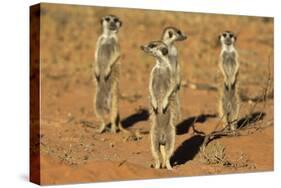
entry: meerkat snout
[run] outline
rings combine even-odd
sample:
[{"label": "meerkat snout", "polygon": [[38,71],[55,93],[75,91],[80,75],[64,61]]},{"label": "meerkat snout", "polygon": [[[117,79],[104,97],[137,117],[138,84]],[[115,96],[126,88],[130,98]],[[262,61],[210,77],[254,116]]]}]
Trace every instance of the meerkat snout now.
[{"label": "meerkat snout", "polygon": [[229,31],[226,31],[224,32],[219,35],[219,39],[223,45],[227,45],[228,46],[232,45],[236,42],[237,38],[237,37],[233,32]]},{"label": "meerkat snout", "polygon": [[143,50],[146,53],[151,55],[155,57],[163,57],[168,55],[168,48],[166,44],[165,44],[161,41],[153,41],[147,44],[148,45],[143,45],[140,47],[142,51]]},{"label": "meerkat snout", "polygon": [[143,52],[148,53],[149,53],[149,50],[147,46],[141,45],[140,48]]},{"label": "meerkat snout", "polygon": [[183,33],[179,30],[177,32],[177,41],[182,41],[187,39],[188,38],[187,35]]}]

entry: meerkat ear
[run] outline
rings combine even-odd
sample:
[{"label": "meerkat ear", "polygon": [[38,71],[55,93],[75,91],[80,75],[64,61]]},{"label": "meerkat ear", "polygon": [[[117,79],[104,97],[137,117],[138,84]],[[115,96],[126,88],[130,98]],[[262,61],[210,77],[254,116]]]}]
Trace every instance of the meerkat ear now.
[{"label": "meerkat ear", "polygon": [[234,39],[236,42],[237,40],[237,36],[235,34]]},{"label": "meerkat ear", "polygon": [[103,22],[103,18],[100,19],[100,23],[102,26]]},{"label": "meerkat ear", "polygon": [[166,48],[162,48],[161,51],[164,56],[168,54],[168,49]]},{"label": "meerkat ear", "polygon": [[119,20],[120,26],[121,27],[123,23],[121,22],[123,21]]},{"label": "meerkat ear", "polygon": [[219,40],[217,41],[220,41],[221,35],[222,34],[218,35],[217,39]]}]

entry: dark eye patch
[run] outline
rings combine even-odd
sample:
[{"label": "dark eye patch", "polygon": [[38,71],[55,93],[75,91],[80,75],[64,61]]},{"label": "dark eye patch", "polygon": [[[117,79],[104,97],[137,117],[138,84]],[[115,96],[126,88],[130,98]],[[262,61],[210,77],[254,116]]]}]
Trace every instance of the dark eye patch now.
[{"label": "dark eye patch", "polygon": [[107,17],[104,19],[108,22],[111,20],[109,19],[111,18]]},{"label": "dark eye patch", "polygon": [[171,38],[173,35],[172,31],[169,31],[168,34],[169,34],[169,38]]},{"label": "dark eye patch", "polygon": [[179,30],[176,32],[180,35],[182,35],[182,32]]},{"label": "dark eye patch", "polygon": [[114,22],[118,22],[119,21],[118,18],[114,18],[113,20]]},{"label": "dark eye patch", "polygon": [[230,38],[233,38],[234,36],[231,32],[229,35]]},{"label": "dark eye patch", "polygon": [[153,48],[157,46],[156,45],[152,43],[148,45],[149,48]]},{"label": "dark eye patch", "polygon": [[222,34],[224,38],[225,37],[228,35],[225,33]]},{"label": "dark eye patch", "polygon": [[168,54],[168,49],[166,48],[162,48],[161,51],[164,56]]}]

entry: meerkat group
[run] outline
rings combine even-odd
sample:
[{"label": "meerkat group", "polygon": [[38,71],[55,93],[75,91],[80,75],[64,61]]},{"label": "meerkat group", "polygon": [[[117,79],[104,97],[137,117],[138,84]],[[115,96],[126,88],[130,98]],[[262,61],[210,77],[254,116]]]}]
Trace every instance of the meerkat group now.
[{"label": "meerkat group", "polygon": [[[179,91],[181,87],[181,74],[180,65],[178,62],[178,51],[174,42],[186,40],[187,38],[186,34],[174,27],[165,27],[160,40],[153,41],[141,46],[141,50],[154,58],[156,62],[151,71],[148,87],[149,93],[151,130],[150,131],[151,149],[155,162],[154,167],[157,169],[162,168],[173,169],[170,163],[170,159],[174,151],[176,132],[176,126],[181,120],[181,111],[180,106]],[[120,63],[120,48],[117,35],[122,23],[118,17],[113,15],[108,15],[101,18],[102,33],[97,41],[96,47],[94,69],[94,75],[96,86],[94,102],[95,113],[100,123],[98,131],[100,134],[106,130],[106,119],[110,118],[111,131],[115,133],[119,129],[124,130],[120,122],[118,106]],[[235,129],[233,122],[238,119],[239,107],[238,84],[237,80],[239,68],[238,54],[234,46],[237,37],[231,32],[227,31],[222,33],[219,37],[222,47],[220,57],[219,66],[224,78],[224,82],[221,88],[219,104],[219,114],[224,123],[224,126],[231,125],[231,129]]]}]

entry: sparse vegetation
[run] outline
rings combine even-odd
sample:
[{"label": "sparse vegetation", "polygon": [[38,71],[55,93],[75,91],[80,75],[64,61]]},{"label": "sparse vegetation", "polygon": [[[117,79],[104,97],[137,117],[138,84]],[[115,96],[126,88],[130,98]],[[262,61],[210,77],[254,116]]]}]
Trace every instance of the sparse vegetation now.
[{"label": "sparse vegetation", "polygon": [[209,145],[204,152],[200,152],[200,161],[205,164],[210,165],[218,165],[223,167],[232,168],[243,168],[254,169],[256,168],[255,164],[250,162],[245,155],[246,154],[240,153],[239,158],[230,160],[228,155],[227,154],[225,146],[224,146],[218,142],[220,141],[216,141]]}]

